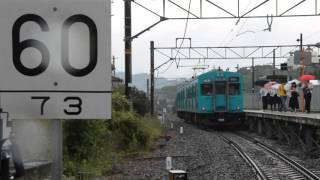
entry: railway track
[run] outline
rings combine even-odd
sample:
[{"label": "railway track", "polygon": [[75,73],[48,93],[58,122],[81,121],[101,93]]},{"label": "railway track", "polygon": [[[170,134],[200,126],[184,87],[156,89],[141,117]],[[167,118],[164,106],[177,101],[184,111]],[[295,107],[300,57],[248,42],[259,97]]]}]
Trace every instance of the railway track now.
[{"label": "railway track", "polygon": [[222,132],[217,134],[233,147],[234,147],[241,157],[246,160],[257,174],[258,179],[271,179],[280,180],[284,179],[289,180],[289,179],[296,180],[319,180],[320,178],[319,174],[317,172],[313,172],[305,168],[297,162],[289,158],[283,154],[278,152],[264,144],[255,139],[245,135],[237,133],[238,134],[232,133]]}]

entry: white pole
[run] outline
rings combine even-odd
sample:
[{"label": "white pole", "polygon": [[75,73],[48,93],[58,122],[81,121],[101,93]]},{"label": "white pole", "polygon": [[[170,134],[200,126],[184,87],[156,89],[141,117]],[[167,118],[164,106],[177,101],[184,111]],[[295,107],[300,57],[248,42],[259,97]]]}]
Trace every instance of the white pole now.
[{"label": "white pole", "polygon": [[183,134],[183,127],[180,127],[180,134]]},{"label": "white pole", "polygon": [[171,170],[172,168],[172,157],[166,157],[166,168],[167,170]]}]

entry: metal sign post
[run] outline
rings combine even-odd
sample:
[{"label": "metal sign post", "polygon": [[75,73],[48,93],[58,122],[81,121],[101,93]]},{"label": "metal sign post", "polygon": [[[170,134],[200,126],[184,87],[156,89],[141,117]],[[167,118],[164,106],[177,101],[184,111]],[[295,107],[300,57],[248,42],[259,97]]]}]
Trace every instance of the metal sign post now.
[{"label": "metal sign post", "polygon": [[52,139],[53,145],[52,143],[53,151],[53,155],[51,173],[51,179],[53,180],[57,179],[58,180],[62,180],[63,170],[63,135],[62,120],[57,120],[52,120],[52,127],[53,125],[52,132]]}]

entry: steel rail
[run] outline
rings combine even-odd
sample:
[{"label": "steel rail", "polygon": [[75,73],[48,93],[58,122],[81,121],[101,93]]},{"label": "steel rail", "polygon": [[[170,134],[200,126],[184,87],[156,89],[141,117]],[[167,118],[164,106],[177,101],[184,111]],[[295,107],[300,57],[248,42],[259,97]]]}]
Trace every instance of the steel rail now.
[{"label": "steel rail", "polygon": [[226,142],[232,146],[237,152],[251,167],[255,172],[259,180],[266,180],[268,179],[263,173],[253,160],[244,152],[238,144],[226,137],[222,135],[217,135],[219,136]]},{"label": "steel rail", "polygon": [[295,161],[291,159],[287,156],[277,151],[263,143],[254,138],[248,136],[240,133],[234,133],[237,135],[256,144],[260,147],[266,150],[272,154],[276,156],[289,165],[302,174],[302,175],[311,180],[319,180],[320,178],[320,177],[315,174]]}]

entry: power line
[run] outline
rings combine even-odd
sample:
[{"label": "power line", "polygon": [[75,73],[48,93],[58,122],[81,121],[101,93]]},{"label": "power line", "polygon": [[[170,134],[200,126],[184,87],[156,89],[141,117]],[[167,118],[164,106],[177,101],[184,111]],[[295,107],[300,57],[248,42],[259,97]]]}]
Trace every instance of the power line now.
[{"label": "power line", "polygon": [[[229,32],[225,37],[221,43],[220,42],[219,46],[223,45],[223,44],[227,38],[229,35],[230,37],[231,32],[233,32],[235,28],[238,24],[240,20],[241,19],[238,19],[234,26],[232,28]],[[253,0],[250,0],[247,5],[245,9],[245,12],[247,10],[252,1]],[[247,20],[246,18],[243,24],[242,22],[242,26],[240,27],[240,31]]]},{"label": "power line", "polygon": [[[313,36],[320,32],[320,30],[317,30],[313,32],[304,38],[304,41],[306,41],[306,40],[311,38]],[[293,51],[294,50],[296,49],[294,48],[291,49],[284,54],[285,55],[286,55]]]},{"label": "power line", "polygon": [[178,49],[176,54],[174,60],[172,60],[172,61],[166,69],[167,70],[165,70],[161,72],[158,71],[157,76],[160,74],[162,74],[168,71],[172,65],[174,61],[175,62],[178,69],[179,63],[176,62],[176,58],[178,55],[180,51],[185,39],[186,33],[188,26],[189,19],[191,6],[191,1],[193,0],[189,0],[188,11],[187,17],[184,30],[183,37]]}]

